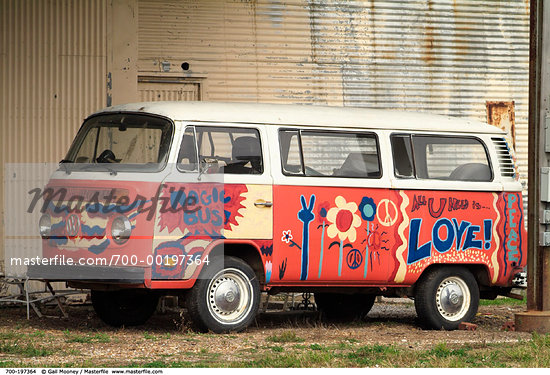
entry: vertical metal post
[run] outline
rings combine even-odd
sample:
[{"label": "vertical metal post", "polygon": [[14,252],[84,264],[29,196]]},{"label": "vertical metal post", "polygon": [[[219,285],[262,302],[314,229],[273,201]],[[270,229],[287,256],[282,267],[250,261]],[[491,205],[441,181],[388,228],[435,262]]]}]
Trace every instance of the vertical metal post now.
[{"label": "vertical metal post", "polygon": [[550,116],[550,7],[544,7],[544,0],[530,0],[530,29],[531,33],[530,46],[529,105],[529,125],[528,194],[528,254],[527,277],[528,284],[527,295],[527,311],[516,315],[516,329],[523,331],[535,331],[543,333],[550,332],[550,247],[542,245],[541,241],[545,232],[550,232],[550,225],[541,224],[545,208],[550,210],[550,203],[541,201],[542,196],[541,187],[541,169],[550,167],[550,154],[545,151],[550,148],[546,140],[546,134],[550,129],[545,129],[546,117]]}]

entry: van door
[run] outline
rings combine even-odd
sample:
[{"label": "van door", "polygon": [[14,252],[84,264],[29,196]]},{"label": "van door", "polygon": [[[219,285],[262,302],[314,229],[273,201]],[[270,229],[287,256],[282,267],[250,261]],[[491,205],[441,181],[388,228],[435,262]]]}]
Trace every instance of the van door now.
[{"label": "van door", "polygon": [[[175,213],[168,210],[160,214],[157,223],[157,238],[155,252],[162,253],[179,249],[187,254],[191,251],[197,258],[216,240],[223,239],[227,242],[254,241],[266,256],[265,262],[270,261],[273,223],[272,206],[272,179],[267,161],[268,148],[263,128],[259,126],[226,125],[201,123],[185,126],[174,171],[165,181],[164,189],[170,198],[170,208],[175,208]],[[192,268],[179,271],[178,278],[189,278],[192,274]]]},{"label": "van door", "polygon": [[360,129],[346,129],[280,128],[270,135],[279,141],[279,150],[271,153],[274,177],[274,268],[273,283],[282,285],[307,283],[321,285],[372,284],[376,280],[388,280],[394,267],[390,246],[394,243],[399,207],[389,189],[389,180],[382,168],[379,138],[377,132]]}]

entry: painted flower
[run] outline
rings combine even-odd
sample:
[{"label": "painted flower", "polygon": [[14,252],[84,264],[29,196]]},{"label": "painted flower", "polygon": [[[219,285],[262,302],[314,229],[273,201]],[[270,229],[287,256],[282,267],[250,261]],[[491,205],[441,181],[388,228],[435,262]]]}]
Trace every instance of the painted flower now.
[{"label": "painted flower", "polygon": [[325,201],[321,203],[320,203],[318,207],[318,213],[317,220],[321,223],[325,221],[329,210],[330,210],[330,203]]},{"label": "painted flower", "polygon": [[347,202],[341,195],[335,198],[336,207],[330,209],[327,214],[327,220],[331,223],[328,228],[327,233],[330,238],[338,236],[341,241],[347,239],[353,243],[356,239],[356,228],[361,225],[361,218],[355,214],[358,208],[357,204],[353,202]]},{"label": "painted flower", "polygon": [[359,210],[364,221],[371,221],[373,220],[376,213],[376,209],[377,207],[372,198],[368,197],[363,197],[361,202],[359,206]]},{"label": "painted flower", "polygon": [[283,234],[281,240],[287,243],[288,244],[290,244],[293,238],[292,233],[291,235],[291,230],[287,230],[289,231],[283,231]]}]

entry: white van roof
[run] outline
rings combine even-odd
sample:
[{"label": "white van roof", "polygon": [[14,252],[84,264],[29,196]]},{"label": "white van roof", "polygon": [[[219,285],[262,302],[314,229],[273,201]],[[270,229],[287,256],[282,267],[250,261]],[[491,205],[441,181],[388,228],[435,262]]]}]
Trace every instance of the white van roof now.
[{"label": "white van roof", "polygon": [[296,126],[338,127],[370,129],[410,130],[435,131],[446,131],[466,133],[491,133],[501,135],[505,133],[496,127],[474,120],[423,113],[350,107],[341,107],[314,105],[288,104],[231,103],[223,102],[159,102],[132,103],[110,107],[95,113],[114,112],[138,112],[149,113],[163,116],[176,120],[204,122],[266,124]]}]

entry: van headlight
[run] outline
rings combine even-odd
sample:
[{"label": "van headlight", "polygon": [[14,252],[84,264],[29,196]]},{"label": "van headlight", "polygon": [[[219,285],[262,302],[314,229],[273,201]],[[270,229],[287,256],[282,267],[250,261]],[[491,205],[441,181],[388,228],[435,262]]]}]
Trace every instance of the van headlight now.
[{"label": "van headlight", "polygon": [[44,214],[40,217],[39,222],[39,230],[40,234],[43,238],[47,238],[50,236],[51,232],[51,219],[50,215],[46,214]]},{"label": "van headlight", "polygon": [[131,224],[127,217],[123,216],[118,216],[113,220],[111,228],[111,234],[114,242],[118,244],[122,244],[128,240],[131,234],[132,229]]}]

